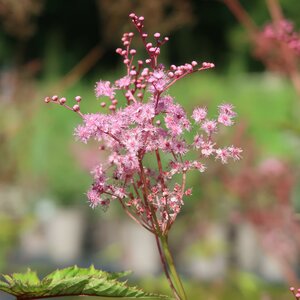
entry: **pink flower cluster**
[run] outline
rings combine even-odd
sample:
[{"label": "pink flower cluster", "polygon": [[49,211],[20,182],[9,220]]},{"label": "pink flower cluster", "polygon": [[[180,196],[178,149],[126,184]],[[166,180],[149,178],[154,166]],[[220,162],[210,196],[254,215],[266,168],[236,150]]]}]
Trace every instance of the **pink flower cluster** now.
[{"label": "pink flower cluster", "polygon": [[231,104],[223,104],[219,106],[219,114],[217,120],[211,119],[206,119],[207,112],[206,108],[196,108],[193,112],[192,117],[197,123],[201,125],[200,128],[204,131],[206,135],[201,134],[197,134],[194,138],[194,147],[200,150],[201,155],[204,157],[215,156],[216,159],[220,159],[222,163],[227,163],[230,158],[234,160],[239,160],[242,150],[233,146],[229,147],[221,148],[216,147],[216,143],[213,142],[212,135],[217,132],[218,125],[230,126],[234,124],[233,119],[236,115]]},{"label": "pink flower cluster", "polygon": [[267,24],[264,28],[262,33],[264,37],[273,41],[281,42],[285,43],[288,47],[290,49],[294,51],[298,55],[300,55],[300,35],[295,30],[293,23],[287,20],[281,20],[280,22],[276,23]]},{"label": "pink flower cluster", "polygon": [[[192,122],[188,117],[183,107],[172,98],[166,91],[176,82],[189,74],[214,67],[212,63],[203,62],[199,68],[197,61],[178,66],[172,65],[168,68],[158,62],[161,46],[168,41],[168,37],[162,38],[159,33],[154,33],[152,42],[148,41],[148,34],[144,32],[144,18],[131,13],[130,17],[137,30],[149,57],[144,61],[134,59],[137,51],[131,47],[134,32],[125,33],[122,38],[123,47],[116,50],[123,60],[126,70],[126,75],[112,83],[108,81],[100,81],[96,83],[95,90],[96,97],[106,97],[101,106],[105,109],[109,100],[108,110],[102,113],[82,114],[80,110],[78,100],[75,108],[68,106],[56,96],[51,98],[47,97],[44,101],[57,103],[80,114],[84,122],[75,129],[75,135],[77,139],[85,143],[92,139],[97,141],[102,149],[108,153],[107,163],[100,164],[92,171],[93,183],[87,194],[92,209],[98,206],[107,208],[112,200],[118,200],[128,215],[137,222],[153,233],[158,231],[166,234],[174,222],[184,203],[182,198],[191,195],[191,189],[186,187],[186,177],[188,172],[192,170],[205,171],[204,158],[213,157],[223,163],[227,163],[229,159],[239,160],[242,150],[233,146],[227,147],[219,147],[214,139],[219,126],[231,126],[236,115],[231,104],[223,104],[219,106],[219,112],[215,119],[208,119],[206,107],[197,107],[192,114]],[[192,127],[196,127],[198,132],[191,143],[186,139],[185,135]],[[198,153],[199,159],[193,160],[185,160],[185,155],[191,151]],[[122,91],[124,96],[123,100],[116,96],[116,90]]]}]

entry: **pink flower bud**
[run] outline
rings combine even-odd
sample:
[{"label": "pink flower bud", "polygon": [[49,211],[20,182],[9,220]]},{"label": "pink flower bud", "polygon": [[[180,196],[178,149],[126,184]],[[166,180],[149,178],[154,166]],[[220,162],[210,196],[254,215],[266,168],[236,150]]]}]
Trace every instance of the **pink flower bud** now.
[{"label": "pink flower bud", "polygon": [[186,71],[192,71],[193,68],[191,64],[186,64],[184,68]]},{"label": "pink flower bud", "polygon": [[77,104],[72,107],[72,108],[74,112],[76,112],[80,111],[80,106]]},{"label": "pink flower bud", "polygon": [[158,39],[160,37],[160,33],[155,33],[154,36],[154,38]]},{"label": "pink flower bud", "polygon": [[140,16],[139,19],[139,21],[144,21],[144,17],[142,16]]},{"label": "pink flower bud", "polygon": [[164,41],[166,42],[169,41],[169,37],[164,37]]},{"label": "pink flower bud", "polygon": [[192,194],[192,190],[190,188],[186,190],[185,193],[186,196],[190,196]]},{"label": "pink flower bud", "polygon": [[212,68],[216,66],[212,63],[207,62],[203,62],[202,65],[203,68]]},{"label": "pink flower bud", "polygon": [[151,44],[150,42],[146,44],[146,48],[151,48],[152,46],[152,42]]},{"label": "pink flower bud", "polygon": [[119,104],[118,103],[118,101],[119,100],[116,99],[112,100],[112,104],[115,105]]},{"label": "pink flower bud", "polygon": [[45,97],[44,101],[45,103],[49,103],[51,100],[51,98],[49,97]]},{"label": "pink flower bud", "polygon": [[129,16],[131,18],[135,18],[136,17],[135,13],[130,13]]},{"label": "pink flower bud", "polygon": [[148,64],[151,63],[151,59],[146,59],[146,61],[144,61]]},{"label": "pink flower bud", "polygon": [[122,53],[122,49],[121,48],[117,48],[116,51],[117,54],[121,54]]},{"label": "pink flower bud", "polygon": [[82,96],[76,96],[75,98],[76,102],[80,102],[82,98],[80,97]]},{"label": "pink flower bud", "polygon": [[58,99],[58,97],[59,96],[56,95],[52,96],[52,100],[55,101],[59,100]]},{"label": "pink flower bud", "polygon": [[196,61],[192,61],[191,64],[193,67],[197,66],[198,63]]},{"label": "pink flower bud", "polygon": [[59,103],[62,105],[65,104],[66,100],[67,99],[63,97],[59,99]]},{"label": "pink flower bud", "polygon": [[143,33],[142,35],[142,39],[143,37],[144,39],[148,37],[148,34],[147,33]]},{"label": "pink flower bud", "polygon": [[135,33],[131,32],[127,34],[129,35],[128,36],[131,38],[135,35],[133,34]]},{"label": "pink flower bud", "polygon": [[135,49],[131,49],[130,52],[131,55],[135,55],[136,54],[136,50]]},{"label": "pink flower bud", "polygon": [[105,102],[101,102],[100,106],[101,104],[101,107],[105,107],[106,105],[106,103]]},{"label": "pink flower bud", "polygon": [[116,106],[114,105],[110,105],[109,108],[109,110],[114,111],[116,108]]}]

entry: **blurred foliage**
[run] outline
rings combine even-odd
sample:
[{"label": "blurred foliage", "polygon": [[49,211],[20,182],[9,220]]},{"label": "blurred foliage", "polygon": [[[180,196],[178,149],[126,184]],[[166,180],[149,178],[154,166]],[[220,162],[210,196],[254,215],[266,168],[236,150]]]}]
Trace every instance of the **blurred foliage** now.
[{"label": "blurred foliage", "polygon": [[[194,18],[191,1],[178,0],[145,1],[117,0],[113,2],[107,0],[98,0],[97,3],[99,8],[100,18],[100,26],[104,41],[109,45],[115,46],[119,44],[120,38],[125,31],[132,31],[131,25],[128,21],[128,12],[134,12],[138,15],[143,15],[147,21],[147,27],[154,29],[158,28],[160,33],[164,35],[170,33],[179,28],[193,24]],[[113,35],[110,33],[112,32],[116,33]]]},{"label": "blurred foliage", "polygon": [[12,0],[0,0],[0,17],[2,20],[5,31],[16,38],[21,40],[26,39],[34,34],[36,27],[34,23],[33,18],[41,14],[43,6],[43,1],[39,0],[26,0],[19,2]]},{"label": "blurred foliage", "polygon": [[[100,65],[110,68],[118,62],[117,56],[112,55],[124,30],[131,30],[128,21],[127,15],[132,11],[145,15],[149,32],[159,31],[172,37],[168,47],[168,56],[173,63],[184,62],[199,57],[205,61],[213,60],[220,69],[226,70],[234,60],[242,60],[247,70],[262,70],[262,65],[253,62],[245,38],[241,33],[241,28],[222,1],[193,0],[183,1],[156,0],[148,2],[121,0],[112,2],[108,1],[86,0],[83,6],[81,0],[73,0],[71,10],[69,3],[46,0],[42,2],[31,0],[23,1],[21,6],[10,0],[1,0],[0,13],[4,27],[4,31],[0,31],[0,58],[6,63],[14,63],[16,52],[20,51],[18,36],[23,35],[13,33],[22,30],[31,32],[27,35],[27,41],[23,46],[23,63],[33,58],[43,59],[44,54],[52,48],[58,47],[59,53],[58,61],[60,66],[60,72],[65,72],[95,45],[100,43],[105,50],[105,56],[109,61],[102,61]],[[270,18],[267,11],[264,1],[259,0],[247,1],[243,0],[242,3],[256,22],[262,25]],[[296,28],[300,26],[300,20],[297,12],[300,8],[299,0],[281,1],[284,13],[295,22]],[[32,14],[39,17],[32,18]],[[36,29],[32,30],[33,23]],[[41,73],[44,74],[44,67]],[[12,13],[7,13],[8,9]]]},{"label": "blurred foliage", "polygon": [[[172,37],[168,49],[169,58],[175,63],[182,62],[198,57],[204,60],[213,60],[219,68],[227,68],[236,59],[240,56],[247,62],[246,67],[255,70],[262,69],[262,66],[255,66],[249,52],[245,51],[239,52],[235,50],[243,40],[242,35],[237,35],[235,40],[230,37],[241,28],[224,4],[220,1],[198,1],[194,0],[182,1],[155,0],[150,2],[119,0],[112,5],[109,1],[86,0],[83,6],[81,0],[73,0],[71,10],[69,3],[45,0],[43,10],[37,7],[37,1],[21,1],[27,10],[15,5],[15,1],[2,0],[2,20],[3,24],[10,22],[15,31],[20,30],[25,30],[27,25],[23,25],[13,17],[21,12],[25,15],[19,18],[32,25],[30,14],[41,16],[34,19],[36,30],[34,35],[28,36],[28,41],[24,46],[23,61],[27,61],[33,58],[43,59],[45,51],[49,51],[49,47],[59,47],[60,72],[65,72],[79,60],[92,47],[99,43],[104,47],[106,57],[110,61],[102,61],[100,65],[111,68],[119,59],[111,54],[118,45],[117,41],[124,29],[129,29],[127,15],[133,10],[150,17],[146,23],[150,32],[160,31]],[[0,58],[7,63],[14,63],[15,52],[19,51],[18,46],[18,39],[5,27],[6,31],[0,31]],[[269,18],[264,1],[255,0],[242,2],[256,21],[263,25]],[[297,12],[300,8],[299,0],[282,2],[284,11],[299,27],[300,21]],[[7,8],[14,10],[15,14],[5,14]],[[49,46],[49,37],[52,41]]]},{"label": "blurred foliage", "polygon": [[[208,299],[215,300],[220,299],[224,300],[237,299],[242,299],[249,300],[266,298],[274,300],[287,299],[287,288],[279,285],[267,284],[254,275],[244,272],[232,272],[228,277],[208,283],[199,282],[194,280],[184,281],[184,285],[186,288],[188,299]],[[145,289],[149,289],[154,286],[156,287],[156,292],[167,293],[167,282],[162,278],[157,278],[155,279],[151,277],[141,280],[141,285],[145,287]]]},{"label": "blurred foliage", "polygon": [[1,244],[0,253],[0,270],[3,270],[6,263],[7,256],[12,249],[16,242],[19,234],[20,232],[20,225],[24,225],[19,222],[13,219],[9,216],[6,216],[0,215],[0,246]]}]

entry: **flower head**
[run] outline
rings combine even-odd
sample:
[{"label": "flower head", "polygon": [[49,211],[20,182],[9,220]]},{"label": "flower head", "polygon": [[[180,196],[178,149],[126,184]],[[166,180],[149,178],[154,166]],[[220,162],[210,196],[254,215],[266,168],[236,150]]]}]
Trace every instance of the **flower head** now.
[{"label": "flower head", "polygon": [[[191,195],[191,189],[186,186],[186,173],[197,170],[202,173],[207,169],[203,160],[213,157],[225,164],[231,159],[240,160],[242,150],[233,146],[227,147],[219,147],[215,138],[215,134],[221,124],[228,126],[233,125],[233,119],[236,115],[231,104],[220,104],[219,109],[219,115],[216,120],[207,118],[208,111],[206,107],[197,107],[189,117],[183,106],[176,102],[173,97],[167,94],[169,88],[186,75],[215,67],[212,63],[205,62],[199,65],[196,61],[177,66],[172,64],[169,68],[158,63],[161,46],[168,41],[168,37],[162,38],[158,32],[154,34],[154,43],[148,40],[148,36],[144,31],[144,18],[131,13],[130,17],[144,43],[148,57],[144,60],[135,60],[137,51],[130,46],[135,35],[131,32],[124,33],[122,40],[122,47],[115,51],[122,57],[126,72],[124,76],[114,82],[100,80],[96,83],[95,90],[96,97],[108,96],[111,103],[101,102],[102,113],[83,114],[80,109],[81,96],[75,97],[76,104],[72,107],[68,107],[66,98],[56,96],[45,98],[46,103],[53,102],[61,105],[77,113],[82,117],[83,123],[76,128],[74,133],[77,139],[85,143],[92,139],[99,144],[99,150],[105,150],[108,154],[107,160],[92,170],[93,183],[87,194],[88,201],[92,208],[100,207],[107,209],[111,201],[118,200],[129,216],[153,233],[159,231],[163,234],[167,234],[184,204],[184,198]],[[198,154],[199,160],[188,160],[184,155],[194,150]],[[185,136],[186,131],[190,131],[193,126],[196,133],[192,143]],[[116,96],[115,90],[121,90],[120,96]],[[167,156],[164,161],[161,156]],[[191,118],[196,122],[191,122]]]},{"label": "flower head", "polygon": [[87,197],[89,201],[90,205],[93,209],[99,205],[100,205],[100,204],[102,200],[99,193],[95,190],[94,189],[90,189],[87,193]]},{"label": "flower head", "polygon": [[230,117],[235,117],[236,115],[236,114],[233,109],[234,109],[234,106],[233,105],[228,103],[223,103],[225,104],[222,104],[218,106],[219,112],[221,114],[226,115]]},{"label": "flower head", "polygon": [[115,88],[110,86],[112,84],[108,81],[101,81],[101,80],[97,82],[95,86],[95,91],[96,97],[106,96],[110,97],[114,97],[115,95],[115,91],[114,93]]},{"label": "flower head", "polygon": [[216,132],[217,128],[217,122],[214,120],[205,120],[201,126],[202,129],[209,135],[210,135],[215,132]]},{"label": "flower head", "polygon": [[131,77],[129,76],[125,76],[119,79],[115,82],[115,86],[119,88],[119,89],[123,89],[129,87],[129,86],[131,82]]},{"label": "flower head", "polygon": [[199,123],[205,119],[207,115],[207,108],[197,108],[193,110],[192,118],[198,123]]}]

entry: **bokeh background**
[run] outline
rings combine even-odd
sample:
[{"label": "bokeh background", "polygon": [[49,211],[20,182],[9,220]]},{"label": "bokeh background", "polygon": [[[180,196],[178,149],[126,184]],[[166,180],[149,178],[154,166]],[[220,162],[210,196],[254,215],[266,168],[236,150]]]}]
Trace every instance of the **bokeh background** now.
[{"label": "bokeh background", "polygon": [[[299,283],[300,233],[300,182],[299,177],[300,147],[300,98],[289,76],[268,69],[253,53],[254,46],[245,29],[222,1],[180,0],[135,1],[131,0],[75,0],[71,1],[39,0],[0,0],[0,273],[23,271],[29,266],[43,275],[56,268],[77,264],[82,267],[92,265],[105,270],[130,270],[134,272],[130,280],[150,291],[169,293],[167,283],[162,274],[153,238],[127,218],[116,202],[106,212],[89,208],[85,194],[91,182],[89,170],[99,159],[98,149],[74,142],[73,129],[80,121],[77,115],[54,105],[44,105],[44,96],[56,94],[70,98],[80,94],[83,99],[81,107],[84,112],[95,112],[100,108],[93,91],[95,82],[100,79],[115,80],[124,73],[120,58],[115,52],[124,31],[133,30],[127,15],[132,11],[145,16],[148,33],[160,32],[170,37],[170,42],[163,47],[162,59],[165,64],[180,64],[194,60],[215,62],[215,69],[190,76],[173,87],[170,92],[190,113],[195,105],[206,105],[211,111],[224,101],[233,103],[238,113],[237,124],[221,135],[223,144],[234,144],[244,149],[242,161],[224,166],[212,161],[206,173],[189,177],[189,183],[193,188],[193,197],[188,200],[171,233],[170,242],[190,299],[275,299],[292,299],[287,287]],[[240,1],[258,26],[263,26],[272,19],[265,0]],[[281,2],[284,15],[300,28],[300,2],[295,0]],[[0,294],[1,299],[12,299],[6,295]]]}]

